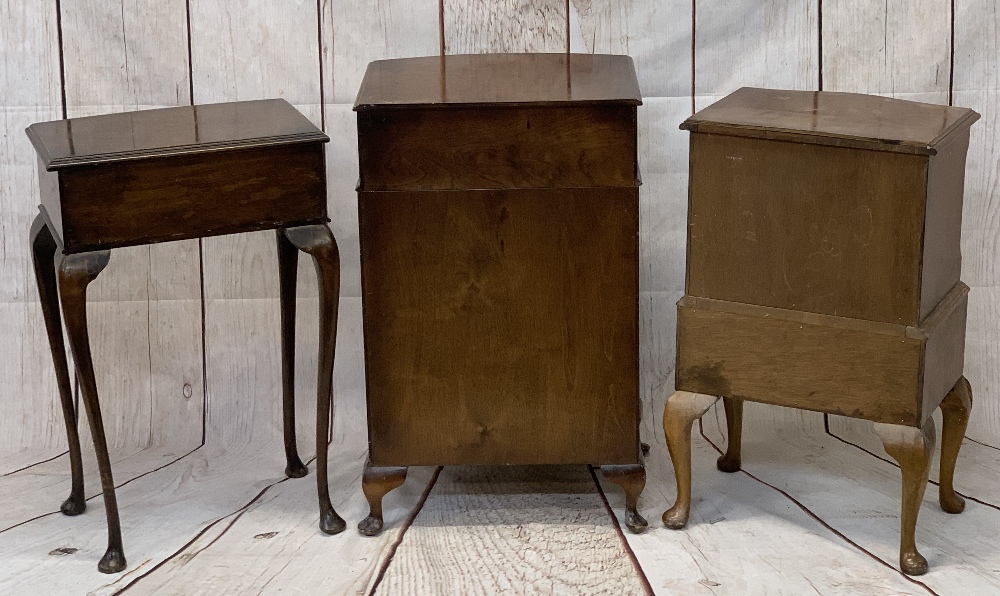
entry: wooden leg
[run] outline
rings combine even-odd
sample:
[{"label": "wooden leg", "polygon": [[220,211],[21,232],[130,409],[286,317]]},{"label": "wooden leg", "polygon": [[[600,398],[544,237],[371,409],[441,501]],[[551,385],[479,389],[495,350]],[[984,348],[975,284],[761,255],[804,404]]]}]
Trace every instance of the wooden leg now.
[{"label": "wooden leg", "polygon": [[86,507],[81,451],[77,424],[78,418],[74,403],[64,342],[54,261],[57,245],[40,213],[31,226],[30,237],[34,270],[39,293],[41,307],[54,364],[59,394],[67,435],[72,479],[70,495],[59,507],[63,514],[73,516],[83,513]]},{"label": "wooden leg", "polygon": [[86,288],[109,263],[110,251],[101,251],[68,255],[57,255],[56,262],[60,298],[65,319],[69,341],[92,434],[101,480],[108,525],[108,548],[98,565],[99,572],[116,573],[125,569],[126,561],[123,550],[119,516],[111,467],[98,396],[89,341],[86,308]]},{"label": "wooden leg", "polygon": [[921,575],[927,571],[927,561],[917,550],[915,540],[915,528],[921,502],[927,485],[930,460],[935,441],[935,426],[932,418],[928,418],[922,428],[876,423],[875,430],[882,440],[886,451],[900,466],[902,477],[902,491],[900,549],[900,566],[902,571],[909,575]]},{"label": "wooden leg", "polygon": [[644,463],[628,465],[607,465],[601,466],[601,472],[605,478],[619,486],[624,490],[626,498],[626,504],[625,523],[631,532],[638,534],[643,532],[648,526],[648,522],[638,512],[637,507],[638,499],[645,485],[646,477]]},{"label": "wooden leg", "polygon": [[663,514],[663,524],[672,529],[680,529],[686,525],[689,517],[691,497],[691,433],[693,422],[702,416],[718,399],[717,397],[682,391],[678,391],[667,400],[663,418],[664,433],[675,472],[677,487],[677,499],[674,505]]},{"label": "wooden leg", "polygon": [[973,400],[971,385],[963,375],[940,405],[943,417],[940,470],[939,501],[942,508],[945,512],[956,514],[964,510],[965,500],[955,492],[953,483],[955,467],[968,422]]},{"label": "wooden leg", "polygon": [[282,403],[284,444],[286,459],[285,475],[291,478],[299,478],[308,474],[307,468],[302,462],[297,451],[296,436],[294,383],[295,367],[295,338],[296,292],[298,252],[280,229],[276,232],[279,278],[281,350],[282,364]]},{"label": "wooden leg", "polygon": [[320,513],[319,528],[327,534],[336,534],[346,529],[346,523],[335,511],[330,500],[328,474],[329,429],[331,413],[332,377],[334,364],[340,288],[340,264],[338,247],[334,236],[326,225],[311,225],[285,229],[284,236],[293,246],[312,256],[319,281],[319,341],[317,394],[316,471]]},{"label": "wooden leg", "polygon": [[407,474],[407,467],[374,467],[366,463],[362,480],[362,486],[364,494],[369,503],[370,511],[367,517],[358,524],[358,528],[361,534],[368,536],[374,536],[380,533],[383,527],[383,520],[382,499],[387,493],[403,484]]},{"label": "wooden leg", "polygon": [[728,444],[726,453],[718,458],[717,467],[721,472],[732,473],[741,470],[741,452],[743,405],[743,400],[727,397],[723,399],[727,423]]}]

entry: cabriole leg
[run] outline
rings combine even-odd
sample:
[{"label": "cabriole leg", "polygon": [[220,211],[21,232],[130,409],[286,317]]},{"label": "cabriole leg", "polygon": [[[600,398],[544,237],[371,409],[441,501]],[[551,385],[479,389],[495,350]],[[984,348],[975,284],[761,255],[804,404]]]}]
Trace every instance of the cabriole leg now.
[{"label": "cabriole leg", "polygon": [[675,504],[663,514],[663,524],[672,529],[681,529],[688,523],[691,499],[691,434],[693,422],[702,416],[718,399],[717,397],[683,391],[677,391],[667,400],[663,418],[664,433],[675,472],[677,488],[677,498]]},{"label": "cabriole leg", "polygon": [[648,526],[647,520],[638,513],[637,507],[638,499],[645,485],[646,477],[644,463],[626,465],[601,465],[601,471],[604,477],[624,490],[626,498],[625,524],[634,534],[642,533]]},{"label": "cabriole leg", "polygon": [[940,505],[945,512],[956,514],[964,510],[965,500],[954,491],[954,475],[956,463],[966,430],[973,401],[972,390],[968,380],[962,376],[940,405],[943,417],[941,448],[939,499]]},{"label": "cabriole leg", "polygon": [[374,467],[366,462],[362,480],[362,486],[364,494],[369,504],[370,510],[369,515],[357,525],[361,534],[368,536],[374,536],[380,533],[383,527],[383,517],[382,500],[387,493],[403,484],[407,474],[407,467]]},{"label": "cabriole leg", "polygon": [[110,251],[101,251],[68,255],[56,255],[59,292],[69,340],[80,385],[82,397],[87,413],[93,438],[101,480],[108,525],[108,548],[98,565],[99,572],[114,573],[124,570],[127,565],[123,550],[119,516],[110,461],[99,402],[87,327],[86,298],[86,288],[109,263]]},{"label": "cabriole leg", "polygon": [[54,260],[57,245],[40,213],[31,225],[30,238],[34,271],[39,293],[41,307],[54,364],[62,411],[66,428],[71,469],[71,489],[69,497],[59,507],[63,514],[73,516],[83,513],[86,507],[81,451],[77,424],[78,417],[74,403],[63,336]]},{"label": "cabriole leg", "polygon": [[291,478],[301,478],[309,472],[298,455],[296,437],[294,381],[295,371],[295,338],[296,292],[298,250],[286,238],[283,230],[276,230],[279,278],[281,351],[282,371],[282,405],[284,446],[286,458],[285,475]]},{"label": "cabriole leg", "polygon": [[332,377],[334,364],[340,287],[340,264],[338,247],[333,234],[326,225],[307,225],[283,230],[284,236],[295,247],[312,256],[319,281],[319,338],[317,398],[316,453],[316,472],[320,513],[319,528],[327,534],[336,534],[346,529],[346,523],[335,511],[330,500],[328,474],[328,438],[331,413]]},{"label": "cabriole leg", "polygon": [[900,566],[902,571],[909,575],[923,575],[927,570],[927,561],[917,550],[915,540],[915,528],[920,506],[927,484],[930,460],[935,441],[935,426],[932,418],[928,418],[922,428],[876,423],[875,430],[882,440],[886,451],[900,466],[902,478],[902,494],[900,536]]}]

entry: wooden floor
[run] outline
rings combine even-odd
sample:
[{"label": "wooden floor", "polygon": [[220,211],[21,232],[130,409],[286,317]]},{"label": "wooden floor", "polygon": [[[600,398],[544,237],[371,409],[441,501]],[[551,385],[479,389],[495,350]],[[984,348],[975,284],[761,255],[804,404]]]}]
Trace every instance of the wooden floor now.
[{"label": "wooden floor", "polygon": [[650,444],[648,483],[639,507],[652,525],[642,536],[621,532],[622,493],[585,467],[481,468],[416,468],[403,486],[386,497],[386,531],[377,538],[361,537],[352,527],[367,512],[359,486],[365,448],[361,437],[331,445],[331,482],[335,507],[350,523],[348,531],[332,538],[318,532],[313,475],[286,481],[279,443],[260,441],[224,451],[207,444],[186,454],[153,449],[117,454],[115,468],[129,568],[119,576],[101,575],[95,568],[106,542],[101,498],[91,481],[87,513],[72,519],[56,512],[68,489],[68,462],[65,454],[23,453],[0,460],[0,594],[346,594],[646,594],[1000,594],[1000,450],[967,439],[960,460],[956,484],[969,501],[963,515],[947,515],[937,505],[933,470],[917,532],[918,544],[932,566],[929,574],[913,580],[896,571],[899,473],[864,426],[834,421],[833,430],[800,431],[773,432],[747,424],[743,472],[729,475],[715,471],[714,461],[726,440],[712,411],[694,434],[694,505],[691,523],[684,532],[664,529],[659,517],[674,497],[675,487],[665,446],[652,420],[644,430]]}]

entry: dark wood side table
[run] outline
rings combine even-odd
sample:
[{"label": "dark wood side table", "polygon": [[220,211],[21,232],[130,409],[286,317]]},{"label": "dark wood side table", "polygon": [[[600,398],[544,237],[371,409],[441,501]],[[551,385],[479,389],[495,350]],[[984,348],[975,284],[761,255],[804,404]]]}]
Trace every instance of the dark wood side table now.
[{"label": "dark wood side table", "polygon": [[132,112],[33,124],[26,132],[38,152],[41,206],[31,230],[33,261],[67,428],[72,472],[72,492],[60,509],[67,515],[78,515],[86,509],[78,433],[60,319],[60,304],[93,437],[109,527],[109,546],[97,568],[109,574],[126,568],[113,480],[100,409],[88,335],[85,300],[87,287],[109,263],[111,248],[267,229],[276,229],[280,284],[283,391],[283,424],[288,477],[300,477],[308,473],[296,450],[294,410],[294,332],[297,249],[312,255],[320,282],[320,330],[317,405],[317,480],[323,532],[340,533],[346,525],[330,504],[327,476],[327,445],[340,281],[339,253],[328,226],[324,145],[330,139],[284,100],[266,100]]},{"label": "dark wood side table", "polygon": [[405,480],[407,465],[598,464],[608,478],[625,488],[627,526],[637,533],[647,526],[635,507],[645,481],[639,438],[638,345],[638,182],[636,143],[636,109],[642,103],[630,57],[553,54],[506,54],[433,57],[371,62],[357,97],[360,163],[359,212],[369,440],[369,458],[362,485],[372,511],[358,526],[362,534],[375,535],[382,529],[382,497]]},{"label": "dark wood side table", "polygon": [[945,512],[961,513],[965,503],[953,488],[953,471],[972,405],[971,387],[962,375],[968,287],[961,282],[960,238],[965,164],[970,127],[979,117],[973,110],[846,93],[763,90],[743,88],[691,117],[681,126],[691,134],[686,296],[678,303],[676,390],[665,408],[664,428],[677,477],[678,499],[662,518],[671,529],[686,525],[690,504],[690,444],[692,423],[722,396],[727,416],[730,446],[717,465],[725,473],[739,470],[743,399],[872,420],[888,454],[898,462],[903,473],[900,566],[907,575],[924,574],[928,564],[915,548],[914,531],[935,438],[933,411],[940,406],[943,414],[940,502]]}]

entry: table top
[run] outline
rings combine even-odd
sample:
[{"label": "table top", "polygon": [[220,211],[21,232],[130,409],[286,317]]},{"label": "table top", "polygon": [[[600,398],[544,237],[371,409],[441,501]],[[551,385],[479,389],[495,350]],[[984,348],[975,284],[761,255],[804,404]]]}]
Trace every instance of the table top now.
[{"label": "table top", "polygon": [[923,103],[870,95],[819,91],[800,91],[742,88],[688,118],[680,128],[696,132],[727,134],[829,144],[878,150],[932,155],[936,153],[935,147],[944,144],[950,135],[968,129],[980,116],[971,109]]},{"label": "table top", "polygon": [[86,117],[32,124],[26,131],[46,170],[50,171],[68,167],[117,162],[163,156],[181,155],[306,142],[328,142],[329,138],[283,98],[157,109]]},{"label": "table top", "polygon": [[418,107],[434,108],[446,107],[507,105],[512,106],[554,106],[571,104],[598,104],[607,103],[641,105],[641,97],[632,60],[627,56],[558,53],[554,54],[494,54],[437,56],[374,61],[369,64],[354,106],[354,110]]}]

